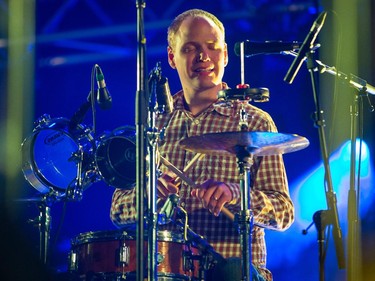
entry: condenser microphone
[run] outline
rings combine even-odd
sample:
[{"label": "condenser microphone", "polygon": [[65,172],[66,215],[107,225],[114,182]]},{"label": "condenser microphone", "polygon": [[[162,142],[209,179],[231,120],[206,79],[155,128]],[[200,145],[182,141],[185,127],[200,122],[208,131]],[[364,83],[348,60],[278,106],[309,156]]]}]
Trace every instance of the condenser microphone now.
[{"label": "condenser microphone", "polygon": [[161,76],[156,86],[157,104],[157,108],[159,112],[164,113],[171,113],[173,110],[173,98],[171,94],[169,85],[167,77]]},{"label": "condenser microphone", "polygon": [[96,78],[98,87],[97,94],[97,102],[100,108],[104,110],[109,109],[111,108],[112,104],[112,98],[106,86],[106,84],[103,73],[99,65],[96,65]]},{"label": "condenser microphone", "polygon": [[176,194],[170,194],[166,200],[164,204],[160,210],[159,215],[159,224],[163,224],[161,225],[168,223],[172,220],[173,215],[179,203],[180,197]]},{"label": "condenser microphone", "polygon": [[322,12],[314,22],[309,32],[302,45],[299,49],[299,51],[288,71],[285,77],[284,76],[284,81],[290,84],[292,83],[302,64],[306,55],[311,49],[318,34],[323,26],[327,13],[328,12]]},{"label": "condenser microphone", "polygon": [[293,41],[293,42],[272,41],[258,42],[257,42],[246,40],[247,41],[239,42],[235,43],[234,51],[237,56],[240,56],[240,47],[243,42],[244,46],[244,53],[245,57],[248,57],[261,54],[271,54],[280,53],[286,51],[291,51],[299,49],[302,43]]}]

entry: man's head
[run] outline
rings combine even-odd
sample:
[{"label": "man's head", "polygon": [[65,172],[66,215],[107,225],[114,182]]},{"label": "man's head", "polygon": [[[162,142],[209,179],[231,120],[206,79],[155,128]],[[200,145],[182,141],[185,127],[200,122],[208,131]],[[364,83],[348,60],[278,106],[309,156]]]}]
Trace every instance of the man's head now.
[{"label": "man's head", "polygon": [[210,20],[218,27],[221,32],[223,36],[224,42],[225,40],[225,29],[222,23],[217,17],[210,13],[206,11],[198,9],[192,9],[184,12],[178,15],[172,22],[168,28],[168,35],[167,39],[168,41],[168,45],[172,48],[174,48],[175,42],[175,36],[181,24],[186,18],[191,17],[199,17],[206,18]]},{"label": "man's head", "polygon": [[200,91],[215,87],[221,84],[225,66],[227,65],[228,60],[227,47],[225,41],[225,32],[223,24],[213,15],[205,11],[197,9],[193,9],[185,12],[176,17],[168,29],[168,60],[171,67],[177,69],[184,91]]}]

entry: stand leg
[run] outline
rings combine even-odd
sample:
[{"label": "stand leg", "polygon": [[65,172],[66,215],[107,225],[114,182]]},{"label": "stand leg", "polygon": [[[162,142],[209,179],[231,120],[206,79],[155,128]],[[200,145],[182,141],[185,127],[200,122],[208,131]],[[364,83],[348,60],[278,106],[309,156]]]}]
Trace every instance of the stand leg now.
[{"label": "stand leg", "polygon": [[325,270],[324,266],[325,262],[325,229],[327,224],[326,223],[326,211],[318,211],[314,214],[313,218],[317,231],[318,238],[317,239],[319,251],[319,279],[320,281],[324,281],[325,279]]},{"label": "stand leg", "polygon": [[45,202],[41,202],[43,203],[39,205],[39,216],[38,220],[39,232],[39,254],[41,262],[46,265],[48,263],[49,249],[50,227],[51,223],[50,208]]}]

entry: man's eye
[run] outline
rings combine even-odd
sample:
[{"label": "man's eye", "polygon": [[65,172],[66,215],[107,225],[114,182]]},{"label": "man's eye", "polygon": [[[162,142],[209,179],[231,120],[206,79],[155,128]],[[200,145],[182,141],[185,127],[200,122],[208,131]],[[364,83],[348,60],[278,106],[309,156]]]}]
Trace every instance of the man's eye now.
[{"label": "man's eye", "polygon": [[220,45],[218,44],[211,44],[210,46],[209,44],[209,49],[213,50],[217,50],[220,49]]},{"label": "man's eye", "polygon": [[185,47],[181,50],[185,53],[188,53],[195,50],[196,49],[192,46],[187,46],[189,47]]}]

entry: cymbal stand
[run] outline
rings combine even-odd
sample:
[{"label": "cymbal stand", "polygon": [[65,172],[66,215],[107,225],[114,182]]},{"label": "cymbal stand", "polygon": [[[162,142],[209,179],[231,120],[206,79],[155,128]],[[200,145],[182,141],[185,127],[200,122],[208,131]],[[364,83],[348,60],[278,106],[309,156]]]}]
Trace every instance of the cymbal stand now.
[{"label": "cymbal stand", "polygon": [[37,218],[28,220],[28,223],[35,224],[33,225],[38,226],[39,232],[39,256],[40,260],[44,265],[48,264],[49,255],[49,251],[51,223],[52,218],[50,212],[52,203],[55,199],[54,194],[45,194],[42,198],[38,203],[39,215]]},{"label": "cymbal stand", "polygon": [[250,204],[250,168],[252,160],[251,156],[245,147],[239,147],[236,155],[238,160],[239,173],[241,177],[240,179],[241,201],[241,209],[240,213],[235,215],[235,219],[238,225],[238,231],[239,229],[241,247],[242,255],[241,265],[242,271],[242,280],[245,281],[252,280],[251,275],[251,241],[253,222],[253,217]]},{"label": "cymbal stand", "polygon": [[49,243],[51,224],[50,206],[45,202],[42,202],[42,204],[39,204],[38,209],[39,207],[39,215],[38,220],[40,236],[40,257],[41,261],[45,264],[47,264],[49,251]]},{"label": "cymbal stand", "polygon": [[[253,217],[251,209],[250,194],[250,169],[253,159],[248,147],[240,146],[236,146],[236,154],[240,178],[241,204],[241,210],[239,214],[236,214],[236,221],[238,225],[242,255],[241,263],[242,273],[242,281],[248,281],[252,280],[251,273],[251,261],[252,263],[251,254],[251,240],[253,224]],[[247,118],[247,114],[243,107],[240,108],[240,119],[239,126],[241,131],[248,131]]]},{"label": "cymbal stand", "polygon": [[157,90],[156,90],[161,73],[161,66],[158,64],[151,72],[149,79],[150,93],[148,101],[148,123],[147,138],[148,142],[149,164],[148,198],[148,207],[147,211],[148,231],[148,280],[157,280],[157,231],[159,216],[157,212],[156,193],[158,171],[157,170],[157,145],[161,134],[155,126],[155,122],[157,111]]}]

